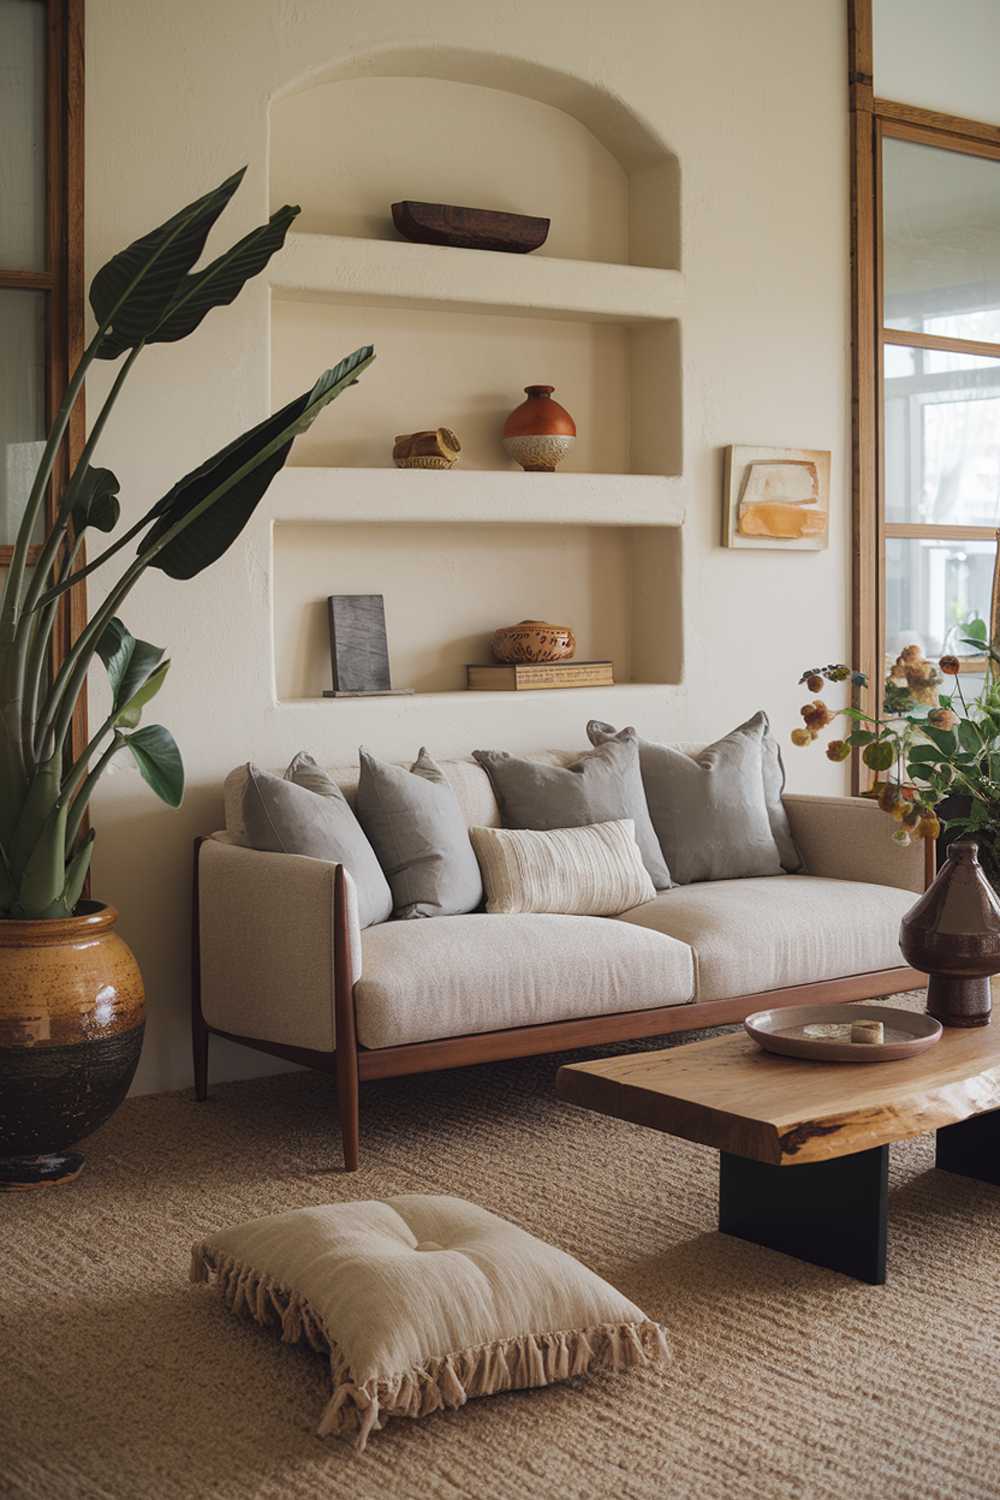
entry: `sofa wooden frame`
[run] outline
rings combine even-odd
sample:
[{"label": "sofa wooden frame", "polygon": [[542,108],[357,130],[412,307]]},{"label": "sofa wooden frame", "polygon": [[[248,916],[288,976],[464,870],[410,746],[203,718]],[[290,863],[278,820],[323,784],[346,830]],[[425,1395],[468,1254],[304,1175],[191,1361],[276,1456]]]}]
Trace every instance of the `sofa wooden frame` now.
[{"label": "sofa wooden frame", "polygon": [[[796,1005],[859,1001],[927,985],[927,976],[905,966],[730,998],[526,1026],[372,1050],[358,1045],[350,930],[343,865],[336,868],[334,884],[334,1009],[336,1049],[332,1052],[286,1045],[223,1030],[206,1023],[201,1006],[199,855],[206,836],[193,841],[192,1034],[195,1093],[199,1102],[207,1099],[209,1039],[212,1035],[335,1076],[345,1169],[354,1172],[360,1164],[360,1082],[652,1037],[742,1021],[755,1010]],[[933,874],[933,846],[928,842],[927,878]]]}]

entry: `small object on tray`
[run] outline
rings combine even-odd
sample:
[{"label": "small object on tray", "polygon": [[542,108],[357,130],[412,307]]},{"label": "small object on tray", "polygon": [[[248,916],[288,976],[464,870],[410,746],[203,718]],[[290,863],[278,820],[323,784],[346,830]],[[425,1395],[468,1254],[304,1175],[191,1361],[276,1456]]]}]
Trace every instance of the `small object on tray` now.
[{"label": "small object on tray", "polygon": [[882,1045],[884,1041],[884,1023],[880,1021],[858,1021],[851,1024],[850,1037],[852,1044],[865,1044]]},{"label": "small object on tray", "polygon": [[547,218],[439,203],[403,200],[391,205],[393,221],[397,230],[404,238],[416,243],[524,254],[539,248],[546,239],[551,221]]},{"label": "small object on tray", "polygon": [[[748,1017],[744,1023],[745,1030],[762,1049],[785,1056],[822,1062],[885,1062],[914,1056],[938,1042],[942,1034],[941,1024],[924,1012],[904,1010],[882,1005],[827,1004],[762,1010]],[[853,1040],[855,1028],[865,1024],[877,1025],[884,1040]]]},{"label": "small object on tray", "polygon": [[614,684],[613,663],[609,661],[583,662],[582,661],[514,663],[500,665],[467,665],[467,688],[476,691],[499,691],[610,686]]},{"label": "small object on tray", "polygon": [[395,436],[392,456],[396,467],[448,470],[456,465],[461,448],[460,440],[453,430],[441,427],[437,429]]}]

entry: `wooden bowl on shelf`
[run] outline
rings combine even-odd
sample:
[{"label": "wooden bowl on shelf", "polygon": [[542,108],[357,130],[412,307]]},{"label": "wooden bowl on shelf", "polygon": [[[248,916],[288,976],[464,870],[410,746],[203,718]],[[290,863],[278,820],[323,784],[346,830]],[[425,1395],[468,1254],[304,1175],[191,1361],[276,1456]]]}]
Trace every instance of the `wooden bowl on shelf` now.
[{"label": "wooden bowl on shelf", "polygon": [[416,243],[524,254],[539,248],[545,241],[550,225],[548,218],[446,204],[404,200],[390,205],[396,230],[405,238]]},{"label": "wooden bowl on shelf", "polygon": [[572,658],[576,648],[575,636],[569,627],[536,620],[524,620],[515,625],[499,628],[491,639],[491,651],[496,661],[503,663],[539,663],[560,661]]}]

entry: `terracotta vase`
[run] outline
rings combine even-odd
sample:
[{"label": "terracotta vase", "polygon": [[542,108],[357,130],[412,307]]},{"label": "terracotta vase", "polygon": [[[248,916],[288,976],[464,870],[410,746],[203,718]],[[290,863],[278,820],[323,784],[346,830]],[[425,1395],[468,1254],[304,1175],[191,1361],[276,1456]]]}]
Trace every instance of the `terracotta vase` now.
[{"label": "terracotta vase", "polygon": [[83,1169],[83,1155],[67,1149],[102,1125],[123,1100],[136,1069],[144,1032],[144,988],[138,965],[128,945],[114,930],[119,913],[112,907],[84,901],[75,917],[53,920],[0,920],[0,1190],[26,1189],[70,1181]]},{"label": "terracotta vase", "polygon": [[989,976],[1000,972],[1000,901],[982,871],[975,841],[962,838],[949,844],[946,860],[932,884],[901,922],[900,948],[909,965],[929,975],[927,1012],[948,1027],[974,1027],[989,1024],[992,1015]]},{"label": "terracotta vase", "polygon": [[572,417],[561,405],[552,399],[553,385],[529,385],[525,390],[527,399],[512,412],[504,425],[503,438],[506,451],[528,472],[553,472],[572,447],[576,437],[576,427]]},{"label": "terracotta vase", "polygon": [[560,661],[572,658],[577,643],[570,627],[534,620],[524,620],[515,625],[499,628],[491,639],[491,651],[496,661],[504,663],[539,663]]}]

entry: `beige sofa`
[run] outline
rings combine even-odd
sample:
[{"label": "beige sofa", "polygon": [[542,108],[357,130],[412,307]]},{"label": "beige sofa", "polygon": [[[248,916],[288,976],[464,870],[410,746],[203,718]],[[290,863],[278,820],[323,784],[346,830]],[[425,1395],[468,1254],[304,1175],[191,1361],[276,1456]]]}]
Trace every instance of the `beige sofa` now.
[{"label": "beige sofa", "polygon": [[[889,821],[872,802],[860,799],[788,795],[784,804],[808,873],[673,887],[618,918],[542,915],[468,915],[390,922],[360,930],[352,879],[343,867],[300,856],[253,851],[242,842],[242,770],[226,778],[226,831],[196,841],[192,1021],[197,1097],[206,1095],[208,1039],[212,1032],[294,1062],[336,1072],[345,1163],[350,1170],[359,1164],[358,1081],[611,1042],[736,1021],[764,1006],[867,998],[926,983],[924,977],[900,964],[899,921],[927,880],[924,845],[901,849],[891,842]],[[488,777],[472,759],[441,762],[470,826],[499,824],[499,812]],[[330,771],[350,799],[356,787],[357,767]],[[580,752],[549,753],[537,758],[567,764]]]}]

